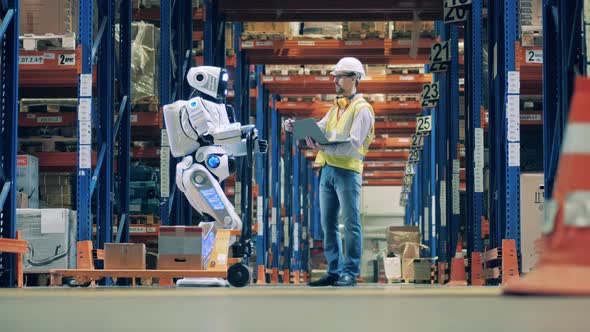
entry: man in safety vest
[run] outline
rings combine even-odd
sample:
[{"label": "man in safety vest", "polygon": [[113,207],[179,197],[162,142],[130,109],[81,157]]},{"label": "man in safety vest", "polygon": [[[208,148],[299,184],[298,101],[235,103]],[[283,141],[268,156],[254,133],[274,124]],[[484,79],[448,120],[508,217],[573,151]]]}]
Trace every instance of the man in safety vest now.
[{"label": "man in safety vest", "polygon": [[[355,286],[360,272],[362,249],[362,232],[360,216],[360,197],[362,181],[363,160],[374,137],[374,112],[372,107],[357,91],[358,84],[365,71],[360,61],[352,57],[345,57],[340,60],[330,74],[334,76],[335,89],[338,96],[328,113],[317,123],[328,139],[347,142],[333,145],[320,145],[308,137],[306,141],[308,147],[319,151],[315,161],[322,166],[320,180],[320,201],[321,221],[324,233],[324,250],[328,265],[327,274],[318,280],[309,283],[310,286]],[[343,258],[342,242],[339,227],[339,217],[341,211],[343,217],[346,257]],[[285,131],[292,131],[292,119],[287,119],[284,124]]]}]

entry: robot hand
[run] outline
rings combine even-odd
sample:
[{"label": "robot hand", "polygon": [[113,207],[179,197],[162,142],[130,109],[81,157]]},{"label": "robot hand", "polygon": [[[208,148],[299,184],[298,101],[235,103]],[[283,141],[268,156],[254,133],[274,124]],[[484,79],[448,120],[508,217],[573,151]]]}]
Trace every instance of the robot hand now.
[{"label": "robot hand", "polygon": [[257,146],[256,152],[263,153],[263,154],[267,153],[268,149],[268,141],[266,140],[259,139],[255,142],[257,142],[256,148]]}]

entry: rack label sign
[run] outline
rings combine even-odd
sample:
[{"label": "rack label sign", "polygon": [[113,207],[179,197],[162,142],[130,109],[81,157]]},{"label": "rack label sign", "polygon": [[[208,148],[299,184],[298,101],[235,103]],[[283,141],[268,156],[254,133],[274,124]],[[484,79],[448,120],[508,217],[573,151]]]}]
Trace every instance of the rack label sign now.
[{"label": "rack label sign", "polygon": [[275,44],[271,41],[257,41],[256,44],[256,46],[272,46]]},{"label": "rack label sign", "polygon": [[444,22],[447,23],[452,23],[466,21],[469,13],[469,10],[459,7],[445,7],[444,10]]},{"label": "rack label sign", "polygon": [[61,123],[63,120],[61,116],[54,116],[52,117],[38,117],[37,119],[37,123]]},{"label": "rack label sign", "polygon": [[440,83],[436,82],[435,83],[425,84],[423,86],[422,92],[420,97],[422,101],[425,101],[438,100],[440,96],[439,89],[439,84]]},{"label": "rack label sign", "polygon": [[19,65],[33,65],[44,64],[44,57],[40,55],[38,56],[19,56]]},{"label": "rack label sign", "polygon": [[449,41],[440,42],[434,43],[431,47],[431,51],[429,59],[431,64],[436,63],[446,63],[451,61],[451,54],[450,45]]},{"label": "rack label sign", "polygon": [[445,0],[444,2],[444,6],[445,8],[458,7],[470,5],[472,4],[472,0]]},{"label": "rack label sign", "polygon": [[411,138],[412,138],[412,142],[411,147],[412,150],[421,150],[424,144],[424,140],[422,135],[418,135],[414,134]]},{"label": "rack label sign", "polygon": [[419,162],[419,159],[420,155],[418,150],[411,150],[409,156],[409,162],[411,163],[415,163]]},{"label": "rack label sign", "polygon": [[59,58],[58,63],[59,66],[74,66],[76,63],[76,55],[74,54],[59,54]]},{"label": "rack label sign", "polygon": [[535,63],[542,64],[543,62],[543,50],[527,50],[526,53],[526,60],[525,58],[526,63]]},{"label": "rack label sign", "polygon": [[416,131],[418,134],[427,135],[429,134],[432,128],[431,116],[423,116],[417,118],[416,127]]}]

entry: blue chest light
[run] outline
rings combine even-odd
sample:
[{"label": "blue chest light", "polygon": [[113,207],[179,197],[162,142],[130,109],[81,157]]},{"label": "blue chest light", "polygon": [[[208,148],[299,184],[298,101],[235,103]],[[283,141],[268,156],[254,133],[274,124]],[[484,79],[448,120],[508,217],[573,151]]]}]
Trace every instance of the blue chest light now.
[{"label": "blue chest light", "polygon": [[207,162],[208,166],[209,166],[212,168],[217,168],[220,164],[220,160],[218,156],[214,155],[208,157]]}]

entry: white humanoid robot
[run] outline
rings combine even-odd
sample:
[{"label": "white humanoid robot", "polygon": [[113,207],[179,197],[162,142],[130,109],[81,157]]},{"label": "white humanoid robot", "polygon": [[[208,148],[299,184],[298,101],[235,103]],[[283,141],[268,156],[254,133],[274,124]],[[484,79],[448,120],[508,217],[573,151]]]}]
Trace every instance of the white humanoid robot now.
[{"label": "white humanoid robot", "polygon": [[184,157],[182,161],[176,165],[176,185],[185,195],[190,203],[199,213],[211,216],[214,220],[213,229],[242,229],[242,222],[219,184],[236,170],[235,157],[246,156],[251,163],[255,152],[266,153],[268,145],[266,140],[259,139],[254,125],[242,125],[238,122],[230,122],[225,104],[217,102],[226,96],[228,76],[226,69],[209,66],[192,67],[187,74],[188,84],[202,95],[186,101],[180,100],[163,107],[164,117],[172,155],[176,157]]}]

